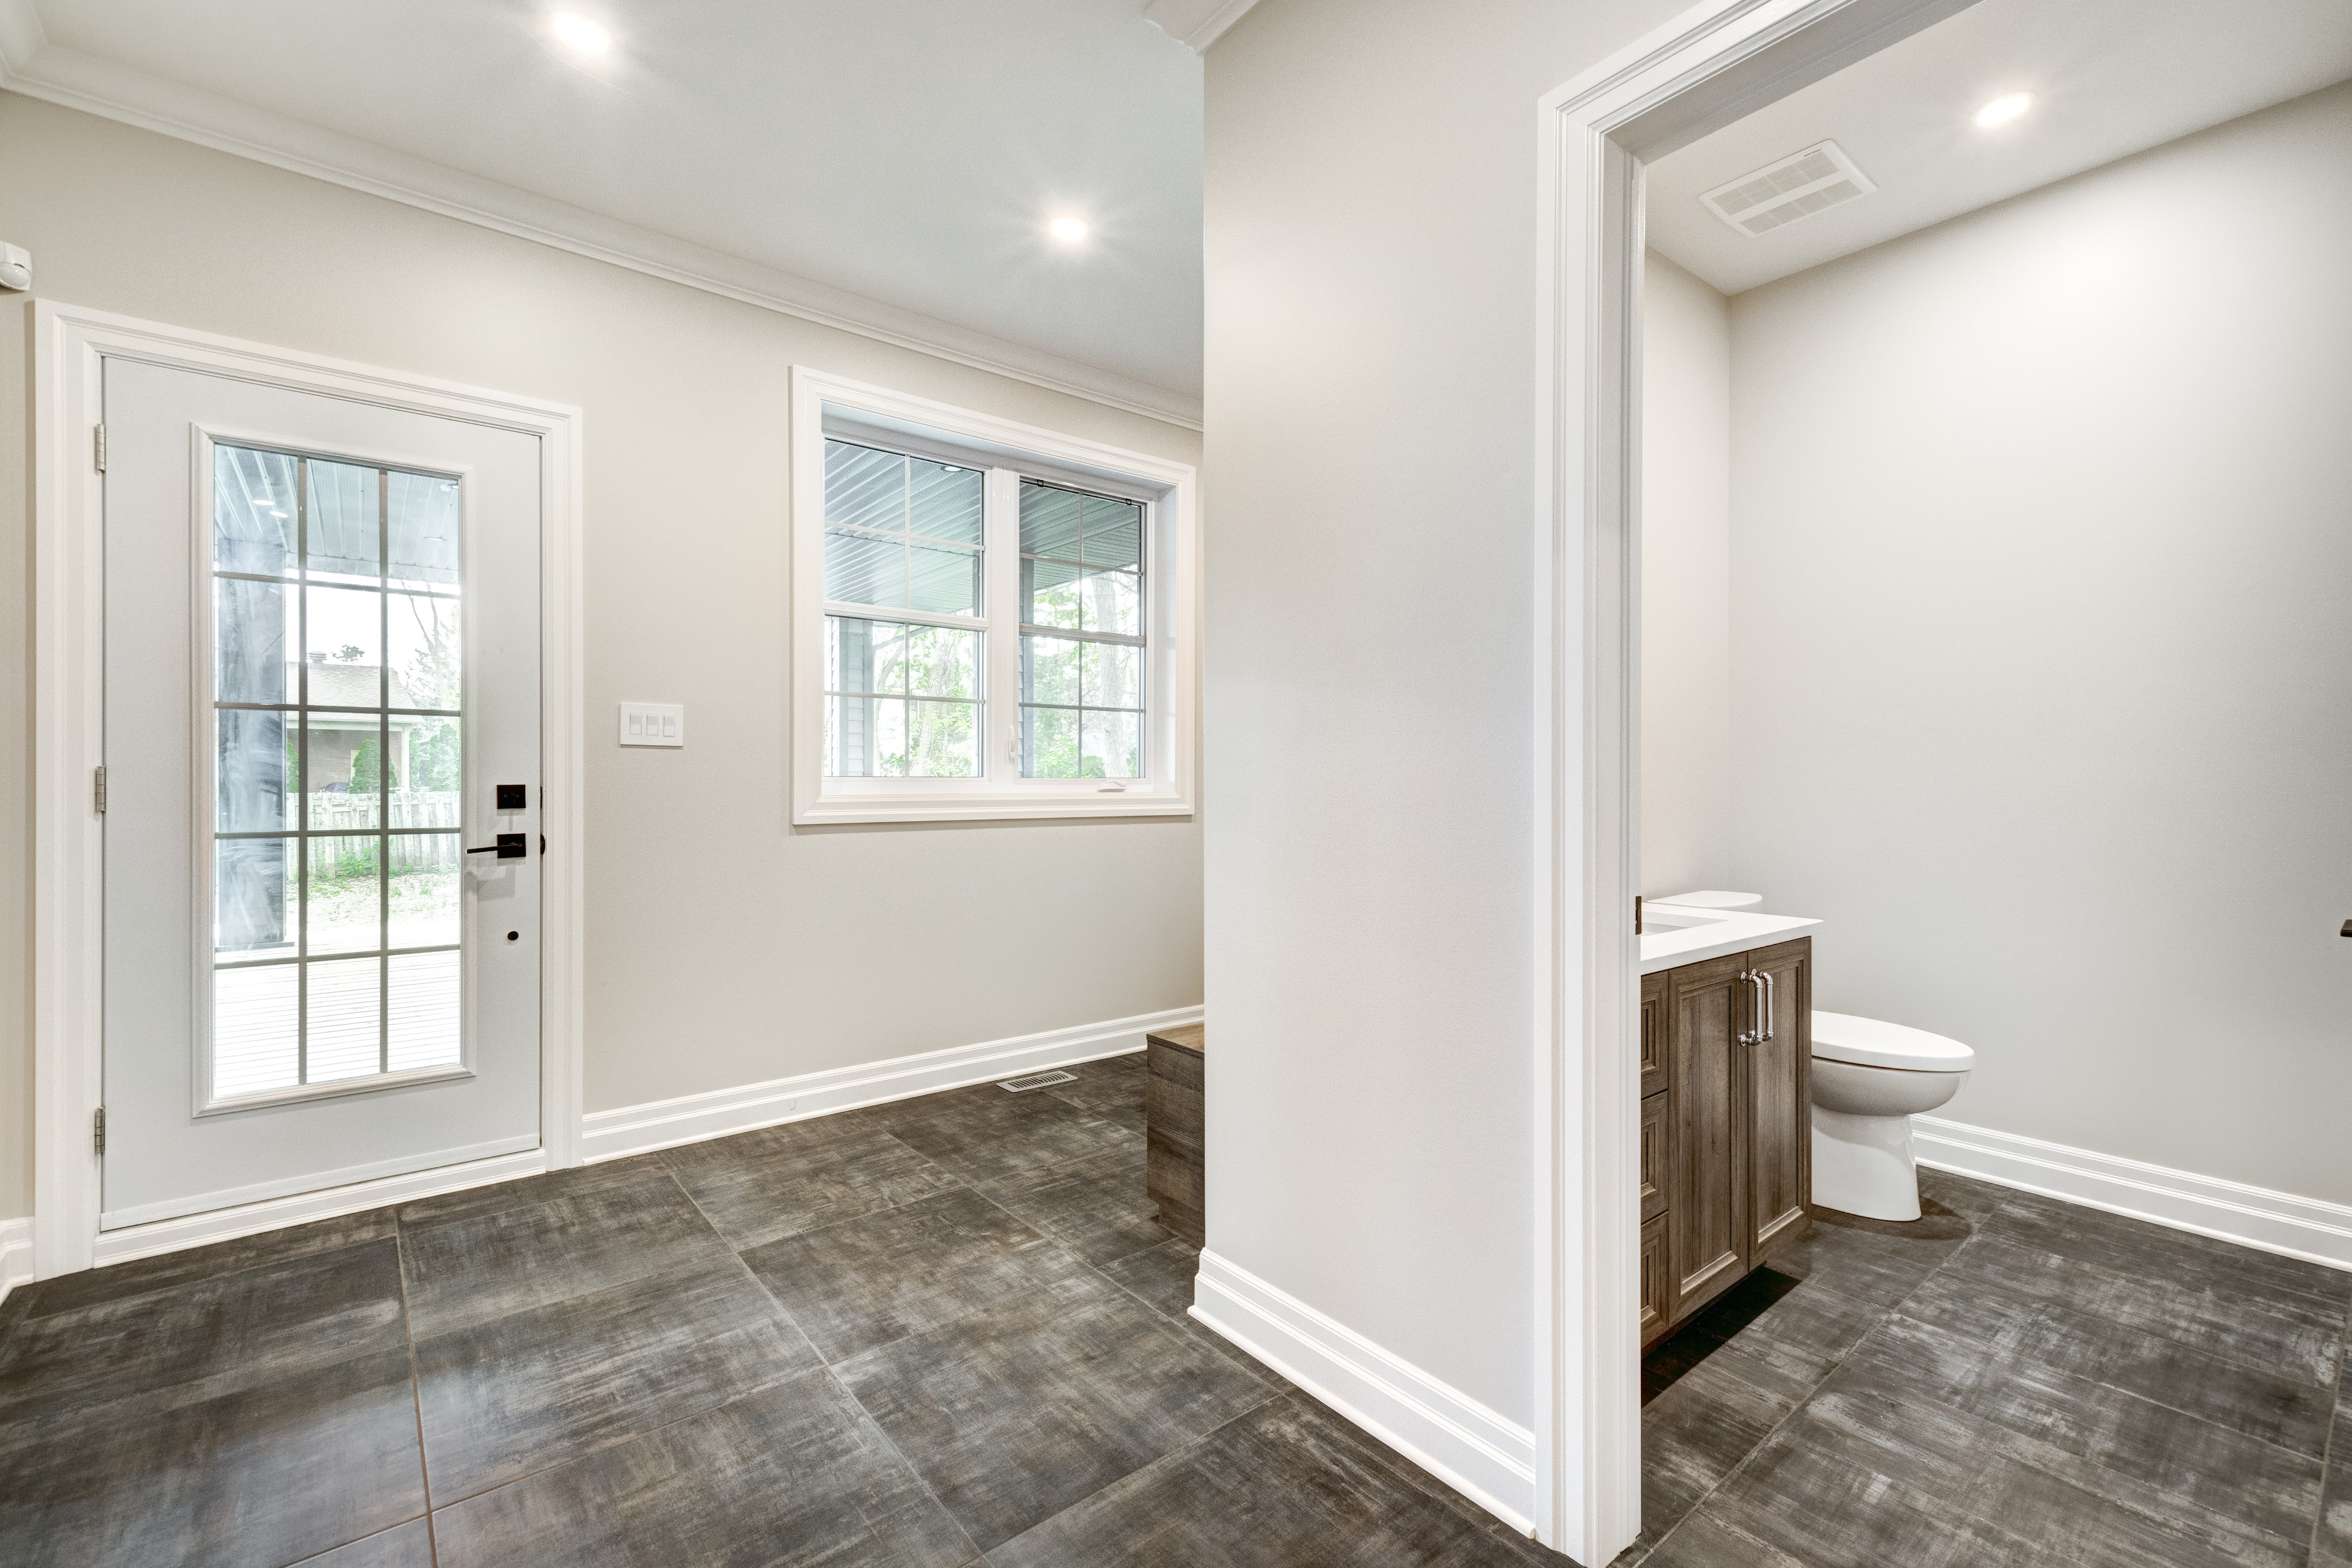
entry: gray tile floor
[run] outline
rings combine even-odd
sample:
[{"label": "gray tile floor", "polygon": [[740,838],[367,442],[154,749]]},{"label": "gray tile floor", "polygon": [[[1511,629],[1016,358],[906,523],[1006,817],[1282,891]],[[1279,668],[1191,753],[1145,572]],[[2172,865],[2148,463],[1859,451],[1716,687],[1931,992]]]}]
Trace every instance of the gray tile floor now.
[{"label": "gray tile floor", "polygon": [[1072,1085],[1015,1096],[985,1085],[38,1283],[0,1302],[0,1564],[327,1564],[333,1568],[661,1564],[1091,1568],[1110,1564],[1528,1564],[1566,1561],[1539,1551],[1185,1317],[1197,1253],[1157,1226],[1143,1193],[1140,1058],[1087,1064]]},{"label": "gray tile floor", "polygon": [[1644,1534],[1619,1568],[1906,1568],[2230,1564],[2236,1568],[2352,1568],[2352,1275],[1927,1171],[1927,1216],[1901,1227],[1822,1212],[1808,1239],[1654,1353],[1644,1367]]}]

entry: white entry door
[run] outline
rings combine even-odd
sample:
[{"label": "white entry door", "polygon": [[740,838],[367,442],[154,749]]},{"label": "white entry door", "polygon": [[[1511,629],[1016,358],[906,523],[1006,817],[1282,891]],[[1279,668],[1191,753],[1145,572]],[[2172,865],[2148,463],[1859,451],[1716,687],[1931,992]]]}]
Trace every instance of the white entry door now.
[{"label": "white entry door", "polygon": [[104,361],[105,713],[102,1230],[532,1148],[540,1142],[540,440],[511,430],[118,358]]}]

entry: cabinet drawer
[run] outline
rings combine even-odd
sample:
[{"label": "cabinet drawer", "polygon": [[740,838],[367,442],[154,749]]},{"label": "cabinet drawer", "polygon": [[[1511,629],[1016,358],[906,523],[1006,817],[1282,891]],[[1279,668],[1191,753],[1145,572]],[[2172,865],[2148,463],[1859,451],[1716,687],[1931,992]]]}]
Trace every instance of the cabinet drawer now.
[{"label": "cabinet drawer", "polygon": [[1665,1332],[1673,1321],[1666,1250],[1666,1217],[1663,1214],[1647,1221],[1642,1228],[1639,1258],[1640,1300],[1640,1340],[1644,1350]]},{"label": "cabinet drawer", "polygon": [[1665,1177],[1668,1131],[1669,1094],[1662,1092],[1646,1097],[1642,1103],[1640,1126],[1639,1155],[1641,1218],[1646,1222],[1664,1213],[1667,1207]]}]

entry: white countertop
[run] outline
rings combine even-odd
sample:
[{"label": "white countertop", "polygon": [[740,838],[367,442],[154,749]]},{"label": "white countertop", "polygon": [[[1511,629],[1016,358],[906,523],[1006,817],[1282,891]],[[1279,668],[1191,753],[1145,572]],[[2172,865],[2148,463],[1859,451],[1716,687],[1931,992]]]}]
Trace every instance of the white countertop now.
[{"label": "white countertop", "polygon": [[1640,972],[1644,975],[1780,942],[1822,924],[1819,919],[1766,915],[1747,909],[1712,909],[1645,902],[1640,948]]}]

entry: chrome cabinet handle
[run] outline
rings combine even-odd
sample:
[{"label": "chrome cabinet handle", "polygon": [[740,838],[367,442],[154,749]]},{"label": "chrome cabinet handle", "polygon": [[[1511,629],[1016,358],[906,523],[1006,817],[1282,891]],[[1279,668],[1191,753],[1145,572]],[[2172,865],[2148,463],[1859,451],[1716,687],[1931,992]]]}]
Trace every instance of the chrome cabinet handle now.
[{"label": "chrome cabinet handle", "polygon": [[1777,999],[1777,981],[1770,972],[1759,970],[1755,973],[1759,983],[1759,997],[1761,1007],[1760,1028],[1755,1044],[1770,1043],[1775,1038],[1774,1016]]},{"label": "chrome cabinet handle", "polygon": [[[1750,992],[1748,1027],[1740,1030],[1737,1042],[1746,1047],[1757,1043],[1755,1026],[1758,1000],[1760,997],[1760,988]],[[1754,971],[1742,971],[1736,977],[1745,987],[1757,988],[1757,978]]]}]

